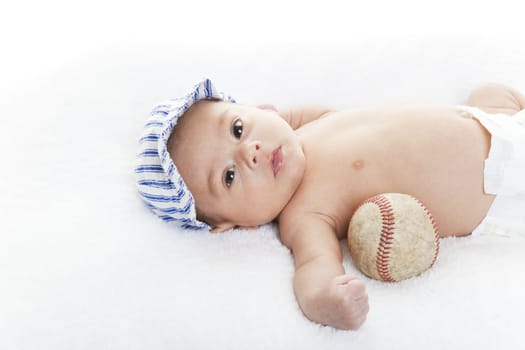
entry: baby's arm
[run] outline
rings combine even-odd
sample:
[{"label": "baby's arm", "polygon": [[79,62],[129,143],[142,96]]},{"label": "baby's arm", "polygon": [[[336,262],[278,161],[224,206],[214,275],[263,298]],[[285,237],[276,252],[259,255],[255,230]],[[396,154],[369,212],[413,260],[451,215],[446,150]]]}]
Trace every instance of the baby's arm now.
[{"label": "baby's arm", "polygon": [[489,113],[502,113],[512,115],[525,108],[525,97],[516,90],[502,84],[488,83],[477,88],[469,95],[468,104],[472,106],[477,107]]},{"label": "baby's arm", "polygon": [[356,277],[346,274],[342,266],[342,255],[340,245],[333,229],[324,220],[303,218],[302,223],[295,233],[281,229],[281,238],[284,244],[291,248],[295,261],[296,270],[294,280],[294,290],[300,306],[306,316],[311,320],[318,323],[341,329],[358,329],[366,319],[369,308],[367,295],[364,283]]}]

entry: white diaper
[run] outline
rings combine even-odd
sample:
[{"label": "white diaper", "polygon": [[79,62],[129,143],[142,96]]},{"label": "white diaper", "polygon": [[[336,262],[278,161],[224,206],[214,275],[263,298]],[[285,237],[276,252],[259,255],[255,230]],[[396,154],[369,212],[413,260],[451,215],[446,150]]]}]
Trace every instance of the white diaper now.
[{"label": "white diaper", "polygon": [[525,109],[512,117],[504,114],[489,114],[477,108],[461,106],[460,108],[466,111],[476,118],[491,133],[491,145],[488,157],[485,161],[484,174],[484,193],[497,195],[485,218],[473,232],[473,235],[500,235],[509,237],[518,236],[525,237]]}]

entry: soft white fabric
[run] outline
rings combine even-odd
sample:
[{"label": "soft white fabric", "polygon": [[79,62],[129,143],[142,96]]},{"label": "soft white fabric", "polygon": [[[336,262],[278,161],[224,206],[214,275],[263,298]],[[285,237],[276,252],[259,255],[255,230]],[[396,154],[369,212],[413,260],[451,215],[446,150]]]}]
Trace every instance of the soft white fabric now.
[{"label": "soft white fabric", "polygon": [[[457,105],[464,103],[467,93],[480,82],[500,81],[525,91],[525,46],[514,41],[430,37],[423,40],[359,40],[329,44],[324,43],[263,46],[255,44],[239,47],[226,39],[210,60],[208,43],[186,46],[168,42],[109,47],[69,62],[58,71],[2,97],[0,209],[0,349],[42,349],[346,349],[523,349],[525,240],[512,241],[496,237],[473,237],[443,240],[436,265],[421,276],[395,285],[367,280],[371,309],[367,322],[359,332],[338,331],[312,323],[302,315],[292,291],[293,261],[290,252],[280,243],[275,227],[268,225],[254,231],[233,231],[219,236],[197,231],[189,234],[161,220],[143,205],[136,190],[133,172],[137,141],[145,118],[153,104],[191,86],[195,80],[207,75],[242,104],[272,103],[280,107],[301,103],[322,103],[339,109],[405,103]],[[348,272],[358,273],[352,264],[343,241],[344,264]]]}]

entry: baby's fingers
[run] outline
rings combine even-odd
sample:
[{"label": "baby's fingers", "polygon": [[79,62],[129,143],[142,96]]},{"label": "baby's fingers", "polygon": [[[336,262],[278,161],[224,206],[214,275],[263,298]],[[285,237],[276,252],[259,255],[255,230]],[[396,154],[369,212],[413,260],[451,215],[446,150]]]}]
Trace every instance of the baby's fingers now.
[{"label": "baby's fingers", "polygon": [[344,294],[354,300],[358,300],[363,297],[367,295],[366,290],[366,286],[364,282],[357,277],[352,275],[343,275],[334,278],[334,284],[337,289]]},{"label": "baby's fingers", "polygon": [[349,281],[345,286],[344,284],[345,292],[354,300],[359,300],[367,296],[366,290],[366,286],[364,282],[360,280],[356,279]]},{"label": "baby's fingers", "polygon": [[341,275],[334,278],[334,281],[336,285],[344,285],[354,280],[359,280],[358,276],[347,274],[344,275]]}]

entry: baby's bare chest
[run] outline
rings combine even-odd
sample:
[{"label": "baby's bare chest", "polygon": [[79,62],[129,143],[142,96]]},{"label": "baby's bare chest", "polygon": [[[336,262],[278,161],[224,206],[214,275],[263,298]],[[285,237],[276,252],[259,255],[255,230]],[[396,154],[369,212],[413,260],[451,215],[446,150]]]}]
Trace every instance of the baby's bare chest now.
[{"label": "baby's bare chest", "polygon": [[[328,216],[337,223],[338,235],[345,235],[347,225],[354,211],[361,202],[376,194],[388,192],[408,193],[417,197],[429,206],[446,226],[445,216],[451,216],[454,210],[472,210],[468,203],[482,198],[483,162],[488,152],[489,136],[475,120],[461,117],[455,109],[415,109],[388,111],[383,110],[355,115],[340,115],[338,119],[318,124],[318,129],[302,135],[307,164],[304,180],[296,195],[298,211],[318,213]],[[482,204],[477,211],[486,210]],[[454,226],[446,229],[455,230]]]}]

